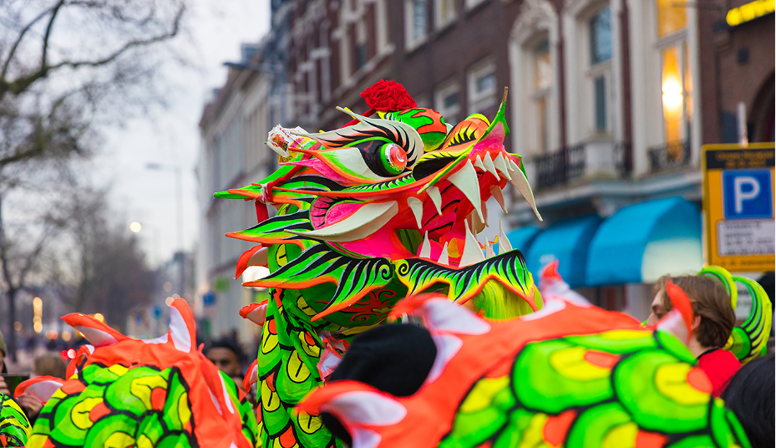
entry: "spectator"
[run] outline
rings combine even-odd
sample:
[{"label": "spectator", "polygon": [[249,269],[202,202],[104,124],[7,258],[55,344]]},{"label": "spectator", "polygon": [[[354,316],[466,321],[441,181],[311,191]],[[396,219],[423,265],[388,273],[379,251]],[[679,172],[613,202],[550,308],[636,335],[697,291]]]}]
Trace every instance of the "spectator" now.
[{"label": "spectator", "polygon": [[684,291],[690,299],[695,317],[692,325],[693,333],[688,343],[688,347],[698,360],[698,365],[707,375],[712,382],[714,396],[720,396],[732,376],[740,369],[741,365],[737,358],[731,352],[721,349],[728,341],[735,323],[735,315],[726,289],[717,281],[705,276],[681,276],[677,277],[663,276],[655,284],[655,295],[652,305],[652,312],[647,321],[648,325],[656,323],[672,309],[671,303],[665,292],[666,284],[669,279]]},{"label": "spectator", "polygon": [[212,362],[223,372],[234,379],[239,377],[238,385],[242,383],[242,373],[241,364],[243,357],[242,350],[229,338],[222,338],[211,343],[209,347],[204,351],[204,355]]},{"label": "spectator", "polygon": [[774,434],[774,385],[775,377],[774,354],[754,359],[744,366],[734,375],[722,396],[728,408],[734,412],[743,427],[753,447],[771,447],[776,446],[776,442]]},{"label": "spectator", "polygon": [[[0,374],[7,373],[7,368],[4,361],[5,356],[7,356],[7,347],[3,336],[0,331]],[[2,394],[10,396],[11,394],[2,376],[0,376],[0,394]]]},{"label": "spectator", "polygon": [[[37,357],[33,363],[33,368],[31,378],[42,376],[50,376],[63,379],[66,379],[66,366],[60,355],[49,352]],[[44,405],[31,395],[24,395],[15,400],[23,410],[31,423],[33,425],[43,406]]]}]

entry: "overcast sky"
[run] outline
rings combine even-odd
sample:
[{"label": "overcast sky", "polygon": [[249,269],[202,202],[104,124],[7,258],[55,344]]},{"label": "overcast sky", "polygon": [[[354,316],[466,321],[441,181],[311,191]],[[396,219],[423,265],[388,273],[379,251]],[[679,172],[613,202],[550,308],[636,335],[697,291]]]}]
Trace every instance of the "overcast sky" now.
[{"label": "overcast sky", "polygon": [[269,0],[194,0],[188,20],[190,37],[185,37],[179,42],[191,56],[193,68],[172,65],[163,68],[163,74],[169,87],[168,109],[153,111],[150,116],[133,119],[120,129],[107,129],[106,144],[100,156],[95,160],[98,181],[111,183],[113,204],[119,219],[126,220],[127,227],[133,221],[140,221],[143,226],[140,235],[151,262],[155,265],[161,260],[167,260],[177,249],[175,191],[175,176],[173,172],[154,171],[146,169],[146,164],[151,162],[181,168],[183,177],[183,233],[184,249],[191,250],[197,242],[200,216],[196,199],[197,185],[194,173],[200,141],[198,125],[206,96],[212,89],[223,85],[227,72],[222,62],[240,60],[240,43],[258,41],[269,30]]}]

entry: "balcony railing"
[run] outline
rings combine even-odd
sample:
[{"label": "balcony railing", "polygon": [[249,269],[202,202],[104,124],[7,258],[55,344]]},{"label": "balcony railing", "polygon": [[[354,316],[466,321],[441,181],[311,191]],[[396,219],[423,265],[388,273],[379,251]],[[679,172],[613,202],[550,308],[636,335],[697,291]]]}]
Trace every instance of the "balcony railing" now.
[{"label": "balcony railing", "polygon": [[614,165],[616,173],[620,178],[627,178],[633,173],[633,157],[632,146],[630,142],[616,142],[613,149]]},{"label": "balcony railing", "polygon": [[559,151],[549,154],[537,157],[535,160],[538,178],[537,181],[537,188],[546,188],[558,185],[564,184],[583,175],[585,171],[585,161],[584,144],[564,148]]},{"label": "balcony railing", "polygon": [[670,170],[686,166],[690,164],[691,157],[690,150],[690,144],[689,140],[669,142],[659,146],[652,147],[647,150],[649,161],[649,167],[650,173],[653,173]]}]

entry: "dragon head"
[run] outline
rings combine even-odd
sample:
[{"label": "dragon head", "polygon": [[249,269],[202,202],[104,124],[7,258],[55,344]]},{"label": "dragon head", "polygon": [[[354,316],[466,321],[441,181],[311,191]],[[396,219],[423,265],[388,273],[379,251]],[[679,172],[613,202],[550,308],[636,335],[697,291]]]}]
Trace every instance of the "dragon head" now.
[{"label": "dragon head", "polygon": [[[268,265],[271,273],[267,277],[245,284],[251,286],[306,290],[313,287],[314,294],[304,294],[306,303],[299,306],[312,321],[325,320],[345,327],[366,326],[379,322],[399,298],[426,290],[442,291],[452,300],[464,302],[476,296],[501,297],[503,304],[490,306],[485,315],[524,314],[537,308],[533,284],[520,251],[512,250],[502,228],[497,242],[479,241],[476,235],[489,224],[486,203],[492,196],[504,207],[502,191],[510,182],[521,192],[539,216],[520,156],[506,152],[503,142],[509,131],[504,115],[504,101],[492,122],[478,113],[451,127],[437,111],[419,107],[364,116],[339,108],[353,118],[353,124],[328,132],[308,133],[301,129],[273,128],[267,144],[280,155],[280,168],[266,179],[242,188],[216,193],[216,197],[255,200],[259,225],[227,236],[260,244],[242,255],[237,270],[238,276],[250,265]],[[277,215],[269,219],[266,204],[277,207]]]}]

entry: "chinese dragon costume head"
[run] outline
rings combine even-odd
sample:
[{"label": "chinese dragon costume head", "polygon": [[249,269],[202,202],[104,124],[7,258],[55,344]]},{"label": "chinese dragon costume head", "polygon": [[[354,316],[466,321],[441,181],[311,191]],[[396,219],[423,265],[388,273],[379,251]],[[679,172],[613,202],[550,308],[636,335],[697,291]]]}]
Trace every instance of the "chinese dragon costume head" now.
[{"label": "chinese dragon costume head", "polygon": [[315,391],[298,406],[298,412],[313,416],[325,411],[336,416],[352,436],[352,448],[425,447],[484,448],[546,447],[751,447],[736,416],[712,395],[712,384],[685,345],[691,333],[692,307],[683,291],[671,283],[667,289],[675,308],[654,327],[644,327],[627,315],[600,309],[580,301],[542,292],[546,307],[535,313],[506,321],[487,321],[435,294],[410,297],[393,308],[393,317],[403,312],[422,318],[437,348],[434,363],[420,389],[409,397],[396,397],[354,380],[336,381]]},{"label": "chinese dragon costume head", "polygon": [[68,367],[68,381],[50,377],[39,377],[24,382],[16,389],[15,396],[32,395],[45,404],[34,424],[26,446],[30,448],[81,447],[115,448],[210,447],[253,448],[259,446],[254,410],[242,392],[229,377],[219,371],[197,348],[194,320],[184,299],[176,299],[172,304],[170,330],[158,339],[138,340],[126,336],[90,316],[79,314],[66,315],[63,320],[83,334],[92,345],[81,347]]},{"label": "chinese dragon costume head", "polygon": [[[254,201],[259,225],[226,235],[258,244],[243,254],[238,263],[237,277],[249,266],[262,265],[269,267],[270,275],[244,285],[271,288],[268,303],[250,308],[245,314],[261,315],[255,321],[264,323],[256,370],[260,393],[262,443],[266,446],[330,447],[335,441],[317,419],[302,414],[294,418],[289,411],[302,397],[321,384],[327,370],[324,360],[331,354],[341,355],[352,335],[382,322],[399,299],[424,291],[440,291],[457,303],[471,301],[490,318],[506,318],[529,313],[542,307],[521,252],[512,250],[502,229],[496,254],[495,242],[479,242],[476,235],[489,223],[485,202],[493,196],[504,207],[503,189],[511,182],[537,211],[520,156],[506,152],[503,142],[508,133],[503,101],[493,121],[475,113],[453,127],[435,110],[418,107],[401,85],[383,80],[361,94],[372,109],[365,116],[340,108],[354,120],[340,129],[317,133],[275,127],[269,134],[268,145],[279,154],[280,168],[267,178],[245,187],[217,193],[216,197]],[[268,205],[278,210],[269,218]]]}]

